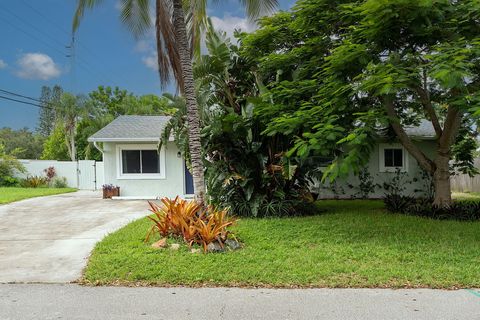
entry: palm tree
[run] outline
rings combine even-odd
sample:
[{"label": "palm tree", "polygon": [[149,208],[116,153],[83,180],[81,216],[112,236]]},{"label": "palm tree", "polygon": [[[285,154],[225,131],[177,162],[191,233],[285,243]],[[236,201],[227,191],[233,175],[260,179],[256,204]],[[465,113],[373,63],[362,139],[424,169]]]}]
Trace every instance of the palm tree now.
[{"label": "palm tree", "polygon": [[[205,186],[200,136],[200,122],[193,75],[192,60],[193,54],[199,52],[201,34],[205,28],[207,16],[206,12],[207,0],[153,0],[155,8],[155,26],[159,72],[162,88],[173,78],[186,102],[187,112],[189,147],[196,202],[203,204],[205,199]],[[150,0],[121,0],[121,20],[131,31],[137,37],[146,33],[151,28],[150,9]],[[278,5],[278,0],[238,0],[245,7],[247,16],[253,20],[263,13],[273,10]],[[77,30],[86,9],[91,9],[102,2],[102,0],[77,0],[77,7],[73,22],[73,33]]]},{"label": "palm tree", "polygon": [[63,93],[58,104],[55,109],[55,114],[57,123],[62,126],[62,130],[65,137],[65,141],[69,157],[73,161],[77,161],[77,151],[75,138],[77,131],[77,126],[80,119],[88,113],[84,102],[84,98],[80,96],[76,96],[69,93]]}]

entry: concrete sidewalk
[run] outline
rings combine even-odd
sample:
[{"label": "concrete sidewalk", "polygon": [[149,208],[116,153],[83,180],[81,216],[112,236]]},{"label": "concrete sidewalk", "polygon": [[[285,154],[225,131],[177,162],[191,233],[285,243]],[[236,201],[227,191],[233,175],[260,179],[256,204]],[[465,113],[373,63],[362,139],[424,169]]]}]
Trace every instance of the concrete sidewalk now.
[{"label": "concrete sidewalk", "polygon": [[80,278],[82,270],[86,264],[86,260],[95,244],[107,234],[112,232],[131,221],[146,215],[148,206],[146,201],[122,201],[102,200],[99,192],[87,191],[78,192],[28,199],[0,206],[0,282],[70,282]]},{"label": "concrete sidewalk", "polygon": [[188,288],[135,288],[113,287],[85,287],[74,285],[13,284],[15,285],[0,285],[0,319],[103,319],[163,319],[167,320],[184,319],[263,319],[267,320],[292,319],[363,319],[374,320],[397,319],[443,319],[480,319],[480,291],[464,290],[452,291],[421,289],[403,290],[375,289],[265,289],[213,288],[192,289]]}]

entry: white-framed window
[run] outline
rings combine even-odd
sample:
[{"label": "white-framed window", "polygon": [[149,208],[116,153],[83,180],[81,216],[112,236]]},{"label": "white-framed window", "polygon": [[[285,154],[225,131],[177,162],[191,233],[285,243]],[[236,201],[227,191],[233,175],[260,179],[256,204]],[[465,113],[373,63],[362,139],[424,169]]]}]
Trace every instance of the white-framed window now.
[{"label": "white-framed window", "polygon": [[165,179],[165,151],[163,147],[159,152],[156,144],[127,144],[123,145],[117,145],[117,179]]},{"label": "white-framed window", "polygon": [[408,171],[408,154],[404,148],[401,144],[396,143],[394,144],[379,144],[379,172],[394,172],[399,169],[404,172]]}]

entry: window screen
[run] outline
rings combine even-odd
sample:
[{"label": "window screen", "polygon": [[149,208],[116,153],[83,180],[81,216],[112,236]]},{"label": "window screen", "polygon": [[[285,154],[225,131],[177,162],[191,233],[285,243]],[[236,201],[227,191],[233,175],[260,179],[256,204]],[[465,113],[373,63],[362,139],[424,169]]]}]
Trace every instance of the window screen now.
[{"label": "window screen", "polygon": [[122,150],[122,172],[125,174],[160,173],[158,152],[155,150]]},{"label": "window screen", "polygon": [[384,166],[387,167],[403,167],[403,149],[397,149],[399,148],[395,149],[384,149]]}]

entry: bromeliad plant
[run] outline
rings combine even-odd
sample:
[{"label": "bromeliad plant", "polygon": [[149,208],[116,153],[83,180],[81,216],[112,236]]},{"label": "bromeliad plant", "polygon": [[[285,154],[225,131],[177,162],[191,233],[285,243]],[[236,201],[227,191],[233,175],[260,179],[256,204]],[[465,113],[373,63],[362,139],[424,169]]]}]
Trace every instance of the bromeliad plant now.
[{"label": "bromeliad plant", "polygon": [[149,201],[150,209],[154,216],[147,216],[154,223],[147,234],[145,241],[148,241],[153,234],[157,233],[163,237],[171,237],[181,238],[186,242],[189,247],[195,244],[201,245],[206,253],[209,244],[216,242],[223,247],[231,232],[227,229],[236,222],[235,218],[228,216],[228,210],[218,210],[212,206],[204,208],[194,201],[188,201],[177,196],[175,199],[163,198],[160,205]]}]

